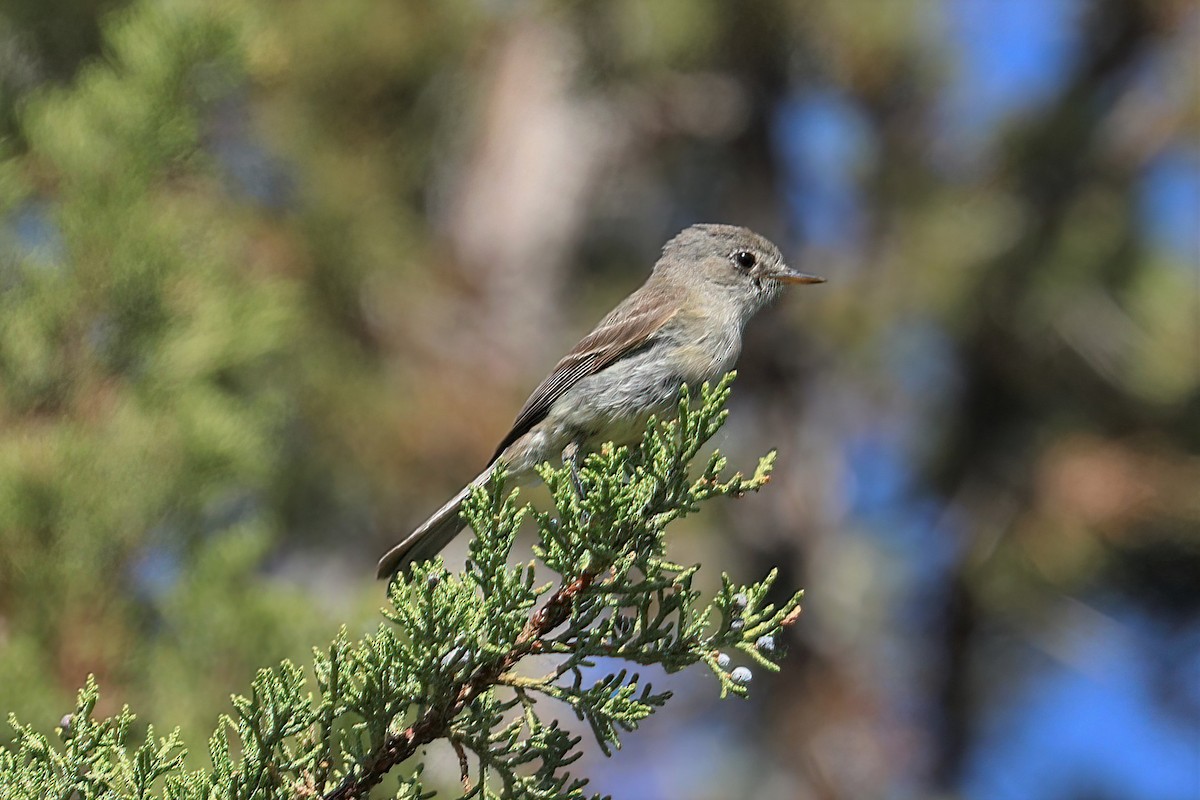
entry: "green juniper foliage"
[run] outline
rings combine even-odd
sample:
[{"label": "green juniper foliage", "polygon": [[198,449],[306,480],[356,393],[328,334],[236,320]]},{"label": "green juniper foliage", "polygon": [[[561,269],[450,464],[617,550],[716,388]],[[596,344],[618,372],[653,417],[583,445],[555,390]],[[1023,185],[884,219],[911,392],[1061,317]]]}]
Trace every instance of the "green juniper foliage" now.
[{"label": "green juniper foliage", "polygon": [[[689,463],[724,422],[731,375],[714,387],[703,386],[696,408],[684,389],[675,421],[652,421],[639,448],[610,447],[590,456],[574,477],[568,467],[540,469],[553,498],[553,510],[533,510],[498,476],[473,494],[463,511],[476,533],[464,572],[451,574],[438,558],[392,580],[388,608],[377,632],[352,644],[344,630],[327,649],[315,650],[312,674],[289,662],[258,672],[248,696],[234,696],[232,710],[209,740],[211,771],[187,772],[178,734],[157,738],[152,727],[136,742],[129,711],[101,721],[92,717],[99,692],[92,681],[80,692],[76,713],[64,721],[62,742],[54,742],[13,720],[18,736],[12,749],[0,751],[0,796],[7,798],[358,798],[389,780],[395,797],[426,798],[418,760],[424,745],[444,738],[459,756],[464,798],[584,798],[586,780],[569,775],[582,735],[562,728],[556,718],[565,703],[588,728],[606,754],[668,699],[626,668],[595,678],[597,657],[673,671],[703,663],[715,674],[722,695],[746,696],[751,673],[745,665],[730,669],[732,650],[764,668],[777,669],[776,636],[799,615],[799,592],[778,609],[764,600],[775,574],[752,586],[735,586],[726,576],[718,594],[706,604],[691,586],[698,567],[674,564],[665,557],[664,527],[716,496],[739,496],[766,484],[774,454],[763,457],[753,475],[721,478],[727,461],[715,452],[697,478],[689,477]],[[537,525],[536,564],[507,565],[517,530],[530,517]],[[543,675],[531,678],[516,669],[529,658]]]}]

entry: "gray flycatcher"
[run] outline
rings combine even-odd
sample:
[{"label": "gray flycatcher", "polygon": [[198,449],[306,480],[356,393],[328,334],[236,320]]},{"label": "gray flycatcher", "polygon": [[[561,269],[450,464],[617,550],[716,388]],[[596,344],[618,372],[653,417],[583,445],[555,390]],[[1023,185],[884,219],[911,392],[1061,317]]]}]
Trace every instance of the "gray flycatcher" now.
[{"label": "gray flycatcher", "polygon": [[732,367],[741,350],[743,328],[751,317],[778,296],[783,285],[821,283],[824,279],[790,270],[775,244],[747,229],[730,225],[702,224],[687,228],[668,242],[647,281],[614,309],[557,364],[546,379],[534,390],[483,472],[378,561],[378,576],[386,577],[413,562],[428,559],[443,549],[465,526],[458,511],[472,488],[485,482],[500,464],[518,481],[535,475],[534,466],[559,456],[573,460],[607,442],[630,444],[639,441],[649,416],[672,411],[682,383],[691,386],[717,379]]}]

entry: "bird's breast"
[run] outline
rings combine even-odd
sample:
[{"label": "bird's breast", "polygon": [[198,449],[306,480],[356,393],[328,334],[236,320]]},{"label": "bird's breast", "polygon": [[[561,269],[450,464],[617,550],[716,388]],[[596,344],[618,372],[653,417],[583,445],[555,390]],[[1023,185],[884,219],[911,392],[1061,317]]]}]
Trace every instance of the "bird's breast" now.
[{"label": "bird's breast", "polygon": [[682,319],[679,325],[667,334],[672,342],[672,359],[681,380],[690,384],[714,380],[733,368],[741,348],[741,326],[726,314],[710,314]]},{"label": "bird's breast", "polygon": [[607,434],[614,441],[632,441],[640,437],[646,419],[653,414],[659,414],[674,407],[681,384],[697,385],[704,381],[713,381],[732,368],[740,349],[740,330],[686,325],[663,330],[646,346],[621,358],[601,371],[582,379],[556,403],[551,415],[559,417],[569,424]]}]

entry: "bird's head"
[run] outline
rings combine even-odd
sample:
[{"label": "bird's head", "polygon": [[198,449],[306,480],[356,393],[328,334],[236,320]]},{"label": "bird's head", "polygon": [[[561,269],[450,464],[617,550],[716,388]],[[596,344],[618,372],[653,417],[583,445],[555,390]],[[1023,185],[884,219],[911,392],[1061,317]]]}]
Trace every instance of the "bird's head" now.
[{"label": "bird's head", "polygon": [[738,305],[746,316],[751,315],[777,297],[785,285],[822,283],[826,279],[796,271],[788,266],[778,248],[766,238],[746,228],[720,224],[698,224],[686,228],[667,243],[655,270],[672,283],[677,283],[681,288],[702,285],[706,293],[718,293]]}]

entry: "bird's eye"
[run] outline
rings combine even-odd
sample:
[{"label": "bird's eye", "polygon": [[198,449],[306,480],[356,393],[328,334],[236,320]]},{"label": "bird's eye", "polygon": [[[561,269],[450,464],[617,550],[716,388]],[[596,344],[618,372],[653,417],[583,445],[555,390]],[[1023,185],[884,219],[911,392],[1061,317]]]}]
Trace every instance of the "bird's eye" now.
[{"label": "bird's eye", "polygon": [[733,258],[736,264],[743,269],[750,270],[756,263],[756,257],[751,253],[747,251],[740,251],[734,254]]}]

